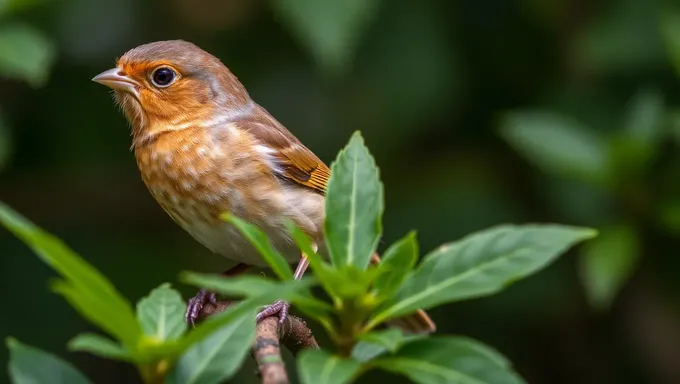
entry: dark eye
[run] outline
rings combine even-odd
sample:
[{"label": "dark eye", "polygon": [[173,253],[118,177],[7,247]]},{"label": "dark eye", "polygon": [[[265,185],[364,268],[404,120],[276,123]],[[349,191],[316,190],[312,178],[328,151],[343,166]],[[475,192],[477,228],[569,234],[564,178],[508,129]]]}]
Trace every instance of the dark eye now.
[{"label": "dark eye", "polygon": [[176,73],[170,68],[166,67],[161,67],[153,71],[151,78],[155,86],[162,87],[166,87],[170,85],[174,81],[176,77]]}]

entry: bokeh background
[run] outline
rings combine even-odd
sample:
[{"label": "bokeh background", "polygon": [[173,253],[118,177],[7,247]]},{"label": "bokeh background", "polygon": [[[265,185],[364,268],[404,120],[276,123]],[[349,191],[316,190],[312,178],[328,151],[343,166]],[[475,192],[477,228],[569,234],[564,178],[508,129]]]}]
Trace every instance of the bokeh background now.
[{"label": "bokeh background", "polygon": [[[354,130],[361,130],[378,163],[386,189],[385,239],[387,244],[416,228],[423,252],[471,232],[504,222],[555,222],[596,227],[602,235],[587,246],[578,247],[545,270],[493,297],[442,307],[431,311],[442,333],[466,334],[500,349],[530,383],[680,383],[680,86],[680,8],[670,1],[644,0],[354,0],[332,1],[310,0],[116,0],[0,0],[0,199],[61,238],[112,279],[127,297],[135,301],[163,281],[171,281],[188,299],[194,289],[176,283],[179,270],[215,272],[228,268],[230,262],[210,254],[172,222],[146,192],[130,150],[129,128],[104,87],[89,81],[128,49],[150,41],[180,38],[194,42],[222,59],[248,88],[252,96],[329,164]],[[47,282],[55,275],[22,244],[0,229],[0,337],[11,336],[66,357],[98,383],[135,383],[133,368],[66,351],[65,344],[76,333],[91,329],[62,299],[48,291]],[[365,382],[404,382],[397,377],[375,372]],[[256,382],[251,365],[244,368],[234,382]],[[7,362],[6,349],[1,348],[0,361]]]}]

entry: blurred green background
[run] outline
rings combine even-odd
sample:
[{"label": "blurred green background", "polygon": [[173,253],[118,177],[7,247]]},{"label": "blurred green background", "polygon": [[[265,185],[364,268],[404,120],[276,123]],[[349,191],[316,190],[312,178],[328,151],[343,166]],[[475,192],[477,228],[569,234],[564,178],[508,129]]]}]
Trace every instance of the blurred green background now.
[{"label": "blurred green background", "polygon": [[[248,88],[252,96],[329,164],[354,130],[361,130],[378,163],[386,189],[385,244],[416,228],[423,253],[442,243],[501,222],[557,222],[599,228],[599,239],[576,249],[548,269],[491,298],[443,307],[431,312],[442,333],[466,334],[500,349],[530,383],[680,383],[680,107],[680,4],[658,0],[389,0],[117,0],[0,0],[0,199],[60,237],[111,278],[133,302],[164,281],[171,281],[189,298],[194,289],[175,283],[179,270],[219,272],[231,263],[206,251],[167,217],[143,186],[130,151],[129,129],[106,88],[89,81],[128,49],[151,41],[181,38],[193,42],[222,59]],[[65,343],[78,332],[90,329],[61,298],[48,292],[47,283],[54,274],[9,233],[0,230],[0,337],[10,336],[67,357],[98,383],[135,383],[133,368],[66,351]],[[251,366],[246,366],[234,382],[257,382]],[[377,372],[366,377],[364,382],[404,382]],[[2,348],[0,361],[7,362],[7,352]]]}]

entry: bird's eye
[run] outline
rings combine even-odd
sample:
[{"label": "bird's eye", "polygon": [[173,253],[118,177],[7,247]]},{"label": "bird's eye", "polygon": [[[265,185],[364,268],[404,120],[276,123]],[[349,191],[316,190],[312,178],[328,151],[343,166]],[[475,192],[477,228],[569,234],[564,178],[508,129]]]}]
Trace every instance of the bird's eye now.
[{"label": "bird's eye", "polygon": [[160,87],[166,87],[172,84],[176,77],[175,71],[170,68],[166,67],[160,67],[155,70],[152,74],[151,79],[154,85]]}]

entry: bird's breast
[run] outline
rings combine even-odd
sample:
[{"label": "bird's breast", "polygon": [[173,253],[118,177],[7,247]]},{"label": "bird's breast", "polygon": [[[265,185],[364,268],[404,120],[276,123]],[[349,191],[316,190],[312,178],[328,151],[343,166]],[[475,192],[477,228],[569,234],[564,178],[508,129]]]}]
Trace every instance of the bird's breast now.
[{"label": "bird's breast", "polygon": [[[135,155],[142,178],[150,192],[170,217],[202,244],[213,251],[238,261],[256,265],[262,263],[249,244],[243,239],[235,228],[219,218],[222,213],[229,212],[257,225],[265,231],[279,248],[290,248],[292,244],[283,227],[284,219],[289,218],[306,227],[322,227],[318,222],[323,214],[323,200],[321,196],[310,196],[304,191],[281,184],[248,137],[236,127],[226,127],[227,133],[216,140],[213,135],[201,128],[190,128],[165,132],[146,144],[135,148]],[[281,249],[293,261],[299,255],[293,250]]]}]

